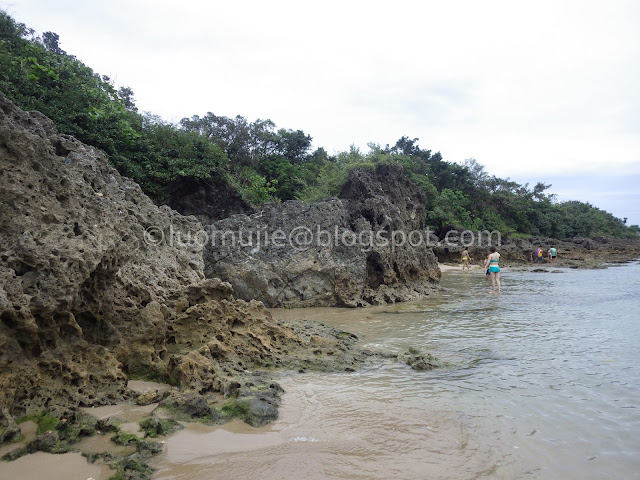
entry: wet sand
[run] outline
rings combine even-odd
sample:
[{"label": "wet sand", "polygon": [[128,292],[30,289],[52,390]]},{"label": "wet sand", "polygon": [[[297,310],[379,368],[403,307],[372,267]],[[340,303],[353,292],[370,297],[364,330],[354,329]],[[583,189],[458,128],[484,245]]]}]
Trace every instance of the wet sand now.
[{"label": "wet sand", "polygon": [[[286,376],[282,381],[286,392],[278,421],[266,427],[254,428],[238,423],[215,427],[192,424],[166,440],[166,450],[149,462],[157,470],[154,480],[212,480],[234,478],[260,478],[265,480],[345,478],[354,479],[420,478],[451,479],[469,478],[465,473],[490,470],[496,461],[490,449],[481,445],[477,435],[455,416],[445,415],[433,411],[420,400],[395,398],[393,404],[409,403],[418,419],[399,418],[403,409],[390,408],[389,399],[370,394],[371,382],[356,374],[335,376],[312,374]],[[355,389],[343,389],[342,382],[356,385]]]},{"label": "wet sand", "polygon": [[78,442],[74,444],[74,447],[83,452],[92,453],[97,453],[108,452],[115,455],[126,456],[135,453],[136,449],[135,445],[127,446],[118,445],[111,441],[114,434],[111,432],[106,434],[100,434],[83,438]]},{"label": "wet sand", "polygon": [[53,454],[41,452],[36,452],[13,461],[0,463],[0,479],[5,480],[85,480],[89,479],[100,480],[105,480],[115,473],[108,465],[97,463],[91,464],[79,453]]},{"label": "wet sand", "polygon": [[141,394],[156,390],[161,393],[168,391],[172,388],[171,385],[149,381],[135,380],[130,380],[127,385],[128,388],[133,391]]},{"label": "wet sand", "polygon": [[[438,266],[442,272],[457,271],[462,271],[462,264],[456,264],[458,265],[450,264],[445,264],[439,263]],[[481,268],[481,266],[476,264],[471,264],[470,266],[471,270],[476,270]],[[469,271],[466,268],[465,271]]]},{"label": "wet sand", "polygon": [[[42,452],[37,452],[22,457],[11,462],[0,462],[0,480],[86,480],[91,478],[95,480],[105,480],[117,473],[108,466],[99,462],[90,465],[80,453],[53,454]],[[125,422],[120,427],[121,431],[142,436],[138,421],[147,416],[159,405],[155,403],[144,406],[124,404],[81,409],[82,411],[99,419],[116,418]],[[126,456],[136,452],[136,446],[118,446],[110,440],[114,433],[108,433],[83,438],[72,446],[82,452],[93,453],[108,452],[117,455]],[[7,444],[0,447],[0,456],[23,446],[36,437],[37,424],[31,421],[20,423],[23,438],[21,442]],[[155,382],[137,381],[130,381],[128,385],[130,389],[140,393],[156,390],[161,392],[169,390],[172,386]]]},{"label": "wet sand", "polygon": [[86,408],[80,408],[85,413],[94,416],[99,419],[106,419],[112,417],[117,418],[126,422],[136,421],[151,413],[159,404],[156,403],[144,406],[138,406],[125,404],[101,406],[102,407]]}]

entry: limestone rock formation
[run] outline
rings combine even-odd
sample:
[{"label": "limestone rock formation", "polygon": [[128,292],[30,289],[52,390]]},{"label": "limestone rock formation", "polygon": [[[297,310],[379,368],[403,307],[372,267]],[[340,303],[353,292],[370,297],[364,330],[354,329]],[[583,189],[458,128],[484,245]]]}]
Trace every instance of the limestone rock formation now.
[{"label": "limestone rock formation", "polygon": [[367,270],[364,295],[370,303],[376,304],[412,300],[430,292],[433,287],[439,280],[441,273],[437,265],[437,259],[432,252],[430,232],[423,230],[426,213],[424,192],[412,182],[403,176],[401,167],[397,165],[379,165],[374,173],[365,169],[352,171],[340,195],[349,213],[349,223],[353,231],[369,231],[373,234],[388,238],[392,241],[386,246],[377,242],[365,258]]},{"label": "limestone rock formation", "polygon": [[435,257],[423,236],[422,223],[425,216],[424,195],[416,185],[404,178],[400,166],[379,166],[377,171],[353,170],[339,197],[313,204],[297,201],[288,201],[281,205],[266,204],[261,212],[253,215],[236,215],[213,223],[209,228],[204,255],[206,275],[232,282],[238,298],[259,300],[268,306],[342,306],[353,307],[417,299],[431,291],[441,275]]},{"label": "limestone rock formation", "polygon": [[[58,134],[52,122],[37,112],[22,112],[0,93],[0,406],[6,414],[0,418],[0,427],[10,427],[10,417],[60,405],[66,408],[106,404],[136,395],[125,387],[130,376],[161,379],[199,394],[206,392],[242,393],[244,372],[270,365],[299,362],[300,368],[313,363],[312,342],[290,328],[277,323],[261,303],[234,299],[231,284],[204,276],[201,246],[171,241],[175,237],[187,238],[203,228],[194,217],[185,217],[166,206],[157,207],[134,182],[120,176],[108,163],[104,155],[69,136]],[[354,341],[336,335],[317,351],[330,351],[350,366],[356,360],[349,350]]]}]

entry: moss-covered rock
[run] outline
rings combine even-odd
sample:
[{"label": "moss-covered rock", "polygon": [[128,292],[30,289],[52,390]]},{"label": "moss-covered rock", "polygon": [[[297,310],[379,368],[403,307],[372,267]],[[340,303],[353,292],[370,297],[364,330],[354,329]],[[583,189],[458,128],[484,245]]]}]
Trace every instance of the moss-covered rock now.
[{"label": "moss-covered rock", "polygon": [[164,436],[169,435],[185,427],[173,419],[169,418],[161,419],[153,416],[138,422],[144,434],[145,438],[148,437],[155,438],[159,436]]},{"label": "moss-covered rock", "polygon": [[130,433],[123,432],[119,432],[110,439],[118,445],[124,446],[137,445],[138,440],[141,439],[137,435]]},{"label": "moss-covered rock", "polygon": [[27,449],[30,453],[34,453],[38,451],[53,453],[66,453],[71,449],[68,443],[61,441],[57,432],[53,431],[50,431],[46,433],[38,436],[32,441],[27,444]]},{"label": "moss-covered rock", "polygon": [[136,397],[135,401],[137,405],[144,406],[149,405],[153,403],[157,403],[165,399],[169,394],[168,390],[161,392],[157,390],[153,390],[141,394]]},{"label": "moss-covered rock", "polygon": [[246,420],[249,414],[250,409],[249,406],[249,401],[247,400],[232,399],[223,405],[220,409],[226,420],[239,419]]},{"label": "moss-covered rock", "polygon": [[29,452],[28,448],[26,446],[22,446],[22,447],[17,448],[3,455],[1,458],[4,461],[12,461],[17,459],[23,456],[28,454]]},{"label": "moss-covered rock", "polygon": [[151,480],[153,473],[153,469],[147,464],[148,456],[137,453],[119,460],[112,464],[112,468],[116,469],[117,473],[108,480]]}]

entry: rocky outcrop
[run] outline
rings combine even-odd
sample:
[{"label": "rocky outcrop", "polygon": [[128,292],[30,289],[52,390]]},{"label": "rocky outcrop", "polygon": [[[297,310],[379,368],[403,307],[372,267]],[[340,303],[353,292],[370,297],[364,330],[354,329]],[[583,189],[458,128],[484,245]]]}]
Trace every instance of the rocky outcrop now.
[{"label": "rocky outcrop", "polygon": [[467,233],[461,238],[459,234],[466,230],[461,227],[451,227],[451,234],[446,238],[447,230],[440,240],[440,244],[434,247],[434,252],[437,256],[439,261],[445,263],[460,263],[461,253],[467,244],[473,263],[479,263],[483,264],[491,246],[495,246],[500,253],[502,264],[506,266],[527,264],[531,263],[532,253],[539,247],[543,249],[544,253],[542,261],[535,264],[549,264],[547,253],[550,247],[557,248],[557,265],[562,267],[581,268],[600,268],[608,264],[623,263],[640,257],[640,238],[619,239],[599,236],[591,238],[577,237],[560,240],[541,236],[521,237],[513,238],[509,235],[499,236],[494,234],[490,237],[486,233],[478,232]]},{"label": "rocky outcrop", "polygon": [[165,203],[175,210],[184,215],[193,215],[204,224],[209,224],[217,220],[237,214],[251,214],[255,212],[255,208],[241,196],[237,190],[223,179],[219,177],[204,179],[200,179],[189,177],[182,177],[170,184],[167,189],[168,198]]},{"label": "rocky outcrop", "polygon": [[370,235],[388,239],[389,243],[375,241],[365,258],[367,270],[364,296],[371,303],[379,304],[416,299],[430,292],[439,279],[441,273],[437,265],[437,260],[432,251],[430,234],[423,229],[426,215],[424,191],[405,177],[401,167],[397,165],[379,165],[374,172],[369,170],[352,170],[342,190],[340,196],[349,214],[349,225],[354,232],[366,232]]},{"label": "rocky outcrop", "polygon": [[383,165],[375,171],[353,170],[339,197],[313,204],[297,201],[288,201],[281,205],[266,204],[260,213],[252,215],[237,215],[213,223],[208,230],[204,258],[206,276],[223,278],[233,284],[237,296],[244,299],[256,299],[271,307],[336,306],[354,307],[418,299],[432,290],[440,275],[435,257],[422,236],[422,223],[425,216],[424,195],[416,185],[405,179],[399,166]]},{"label": "rocky outcrop", "polygon": [[[172,235],[187,238],[202,229],[194,217],[184,217],[167,206],[157,207],[134,182],[120,176],[108,163],[104,155],[69,136],[58,134],[50,121],[37,112],[22,112],[0,93],[0,307],[0,406],[6,414],[0,418],[0,429],[11,426],[9,417],[61,405],[67,408],[105,404],[136,396],[125,388],[130,377],[162,379],[199,394],[206,392],[243,393],[245,385],[254,385],[247,376],[250,370],[285,364],[324,368],[324,364],[313,359],[314,341],[275,321],[261,303],[234,299],[231,284],[204,275],[201,246],[169,241]],[[354,341],[326,332],[329,337],[317,351],[341,352],[340,360],[350,366],[359,359],[351,352]]]}]

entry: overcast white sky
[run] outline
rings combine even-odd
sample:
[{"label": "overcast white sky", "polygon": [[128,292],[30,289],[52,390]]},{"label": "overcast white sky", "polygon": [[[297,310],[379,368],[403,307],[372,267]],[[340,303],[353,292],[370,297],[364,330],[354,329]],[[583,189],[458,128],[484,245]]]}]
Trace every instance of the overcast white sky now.
[{"label": "overcast white sky", "polygon": [[640,219],[640,2],[617,0],[602,1],[544,0],[532,3],[501,0],[375,1],[226,0],[214,1],[115,0],[95,2],[88,0],[0,0],[0,7],[39,33],[50,30],[60,35],[60,46],[121,86],[132,87],[139,110],[155,113],[170,121],[210,111],[218,115],[270,119],[283,128],[302,129],[330,153],[347,150],[352,143],[367,152],[367,143],[392,144],[403,135],[420,138],[419,146],[441,152],[445,160],[459,162],[473,156],[492,174],[520,181],[544,180],[561,199],[577,199],[590,202],[638,225]]}]

